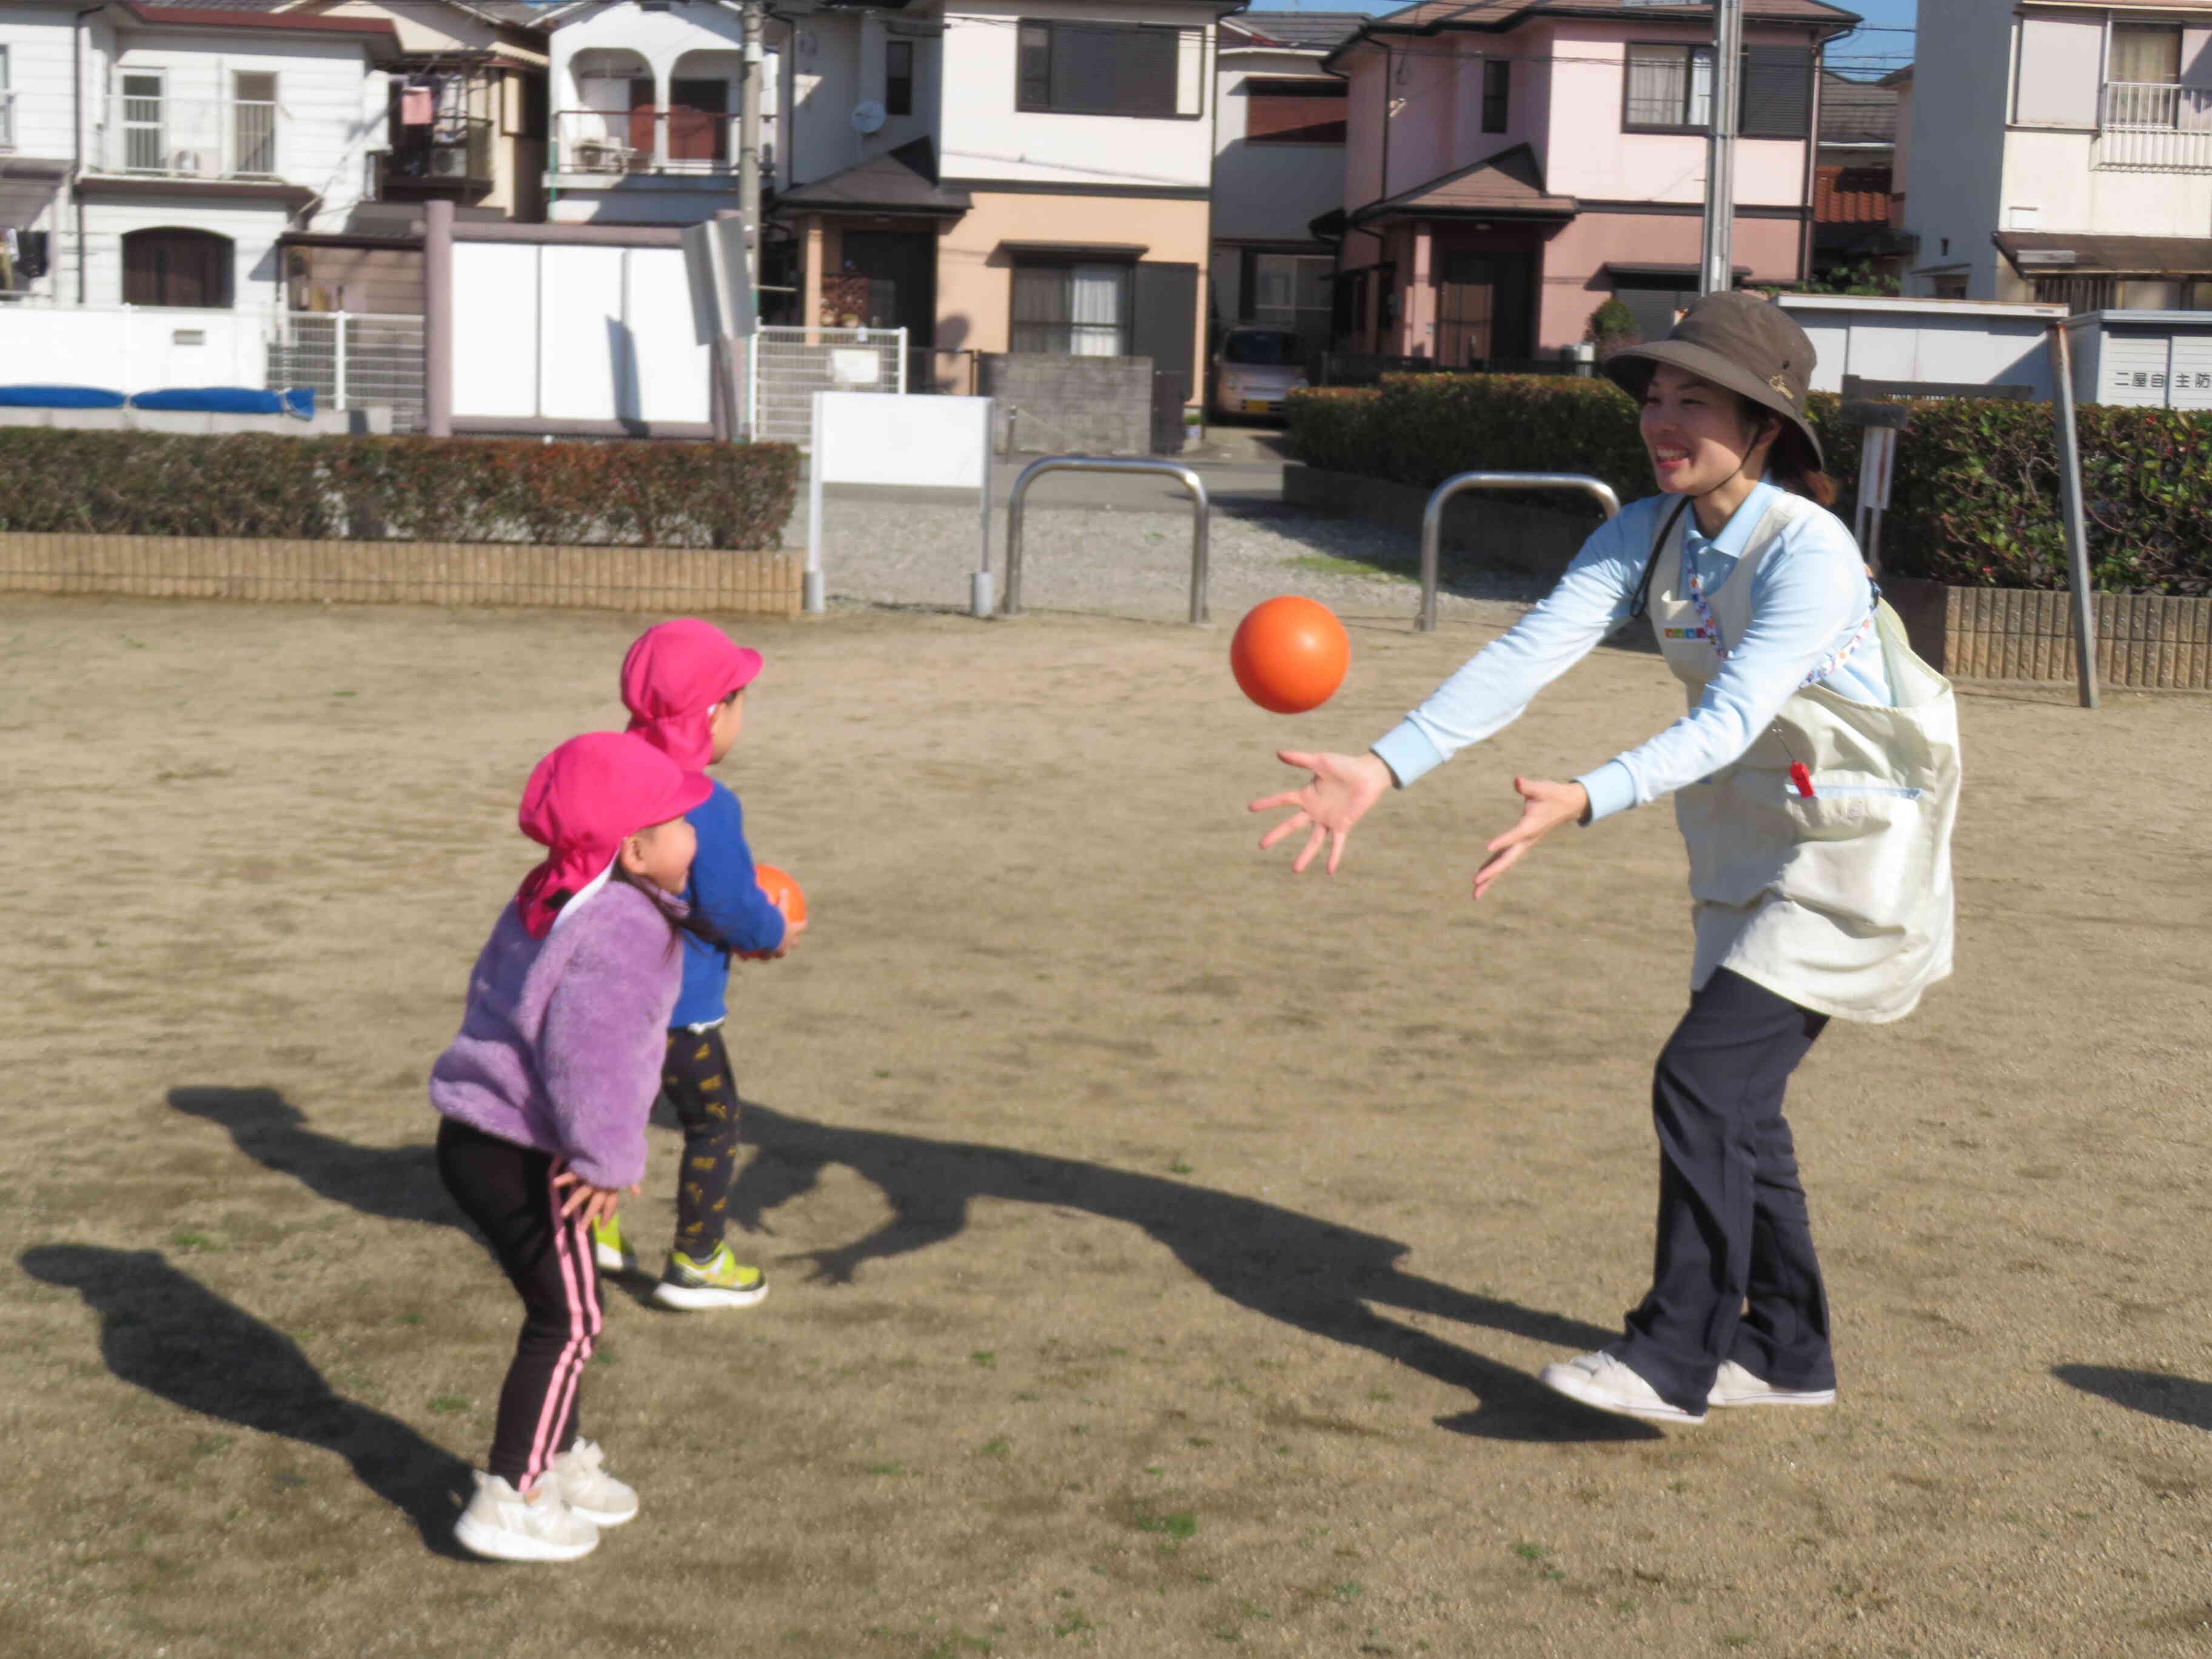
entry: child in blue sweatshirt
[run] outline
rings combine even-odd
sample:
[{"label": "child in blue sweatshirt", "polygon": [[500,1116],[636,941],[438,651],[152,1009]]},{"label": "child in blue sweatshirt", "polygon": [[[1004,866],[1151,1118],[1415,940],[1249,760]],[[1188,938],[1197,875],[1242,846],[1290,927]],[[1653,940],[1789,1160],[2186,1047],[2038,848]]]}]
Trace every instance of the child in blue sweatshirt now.
[{"label": "child in blue sweatshirt", "polygon": [[[739,1103],[722,1031],[730,957],[770,960],[786,954],[806,924],[790,922],[757,885],[739,800],[725,785],[709,779],[710,793],[687,815],[698,846],[682,896],[701,932],[685,934],[682,987],[670,1021],[662,1083],[682,1125],[685,1145],[677,1192],[678,1230],[665,1270],[653,1293],[656,1304],[690,1310],[751,1306],[768,1293],[765,1273],[736,1260],[724,1237],[738,1144]],[[702,775],[726,756],[742,731],[744,690],[761,671],[763,659],[703,620],[683,619],[658,624],[635,641],[623,663],[620,684],[632,731],[656,746],[687,774]],[[599,1265],[609,1271],[636,1272],[637,1256],[611,1218],[593,1235]]]}]

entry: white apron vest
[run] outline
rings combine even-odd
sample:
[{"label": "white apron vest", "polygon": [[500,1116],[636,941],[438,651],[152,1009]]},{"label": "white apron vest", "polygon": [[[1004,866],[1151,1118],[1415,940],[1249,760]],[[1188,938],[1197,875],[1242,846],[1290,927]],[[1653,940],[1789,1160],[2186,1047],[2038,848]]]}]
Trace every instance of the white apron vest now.
[{"label": "white apron vest", "polygon": [[[1897,708],[1863,704],[1817,684],[1796,691],[1738,762],[1675,793],[1676,817],[1687,845],[1696,938],[1692,989],[1723,967],[1816,1012],[1870,1024],[1901,1019],[1952,967],[1954,902],[1950,848],[1961,770],[1956,707],[1950,683],[1911,653],[1900,621],[1885,601],[1857,650],[1881,650]],[[1692,597],[1684,594],[1680,516],[1660,550],[1648,612],[1669,669],[1684,683],[1692,708],[1723,665]],[[1818,508],[1802,498],[1782,494],[1757,527],[1735,570],[1705,604],[1731,648],[1749,628],[1754,574],[1789,525]],[[1807,799],[1791,777],[1793,763],[1807,768],[1814,793]]]}]

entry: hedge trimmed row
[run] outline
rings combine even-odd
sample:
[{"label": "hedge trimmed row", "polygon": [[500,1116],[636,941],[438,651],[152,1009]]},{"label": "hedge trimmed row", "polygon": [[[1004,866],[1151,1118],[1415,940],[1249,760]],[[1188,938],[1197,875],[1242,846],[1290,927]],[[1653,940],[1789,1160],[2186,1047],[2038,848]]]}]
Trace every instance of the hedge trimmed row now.
[{"label": "hedge trimmed row", "polygon": [[799,452],[787,444],[730,445],[348,436],[297,438],[258,434],[216,436],[0,427],[0,531],[306,539],[334,538],[750,550],[776,547],[797,493]]},{"label": "hedge trimmed row", "polygon": [[[1461,470],[1573,471],[1601,477],[1626,501],[1653,492],[1632,401],[1607,380],[1539,375],[1388,375],[1379,388],[1297,390],[1288,399],[1289,434],[1311,465],[1428,488]],[[1967,586],[2059,589],[2068,586],[2052,408],[2046,404],[1958,399],[1914,404],[1911,428],[1901,435],[1882,541],[1886,570]],[[2212,414],[2086,404],[2077,410],[2093,580],[2101,592],[2212,595]],[[1808,405],[1842,496],[1835,510],[1849,520],[1857,478],[1860,430],[1841,423],[1837,398],[1815,392]]]}]

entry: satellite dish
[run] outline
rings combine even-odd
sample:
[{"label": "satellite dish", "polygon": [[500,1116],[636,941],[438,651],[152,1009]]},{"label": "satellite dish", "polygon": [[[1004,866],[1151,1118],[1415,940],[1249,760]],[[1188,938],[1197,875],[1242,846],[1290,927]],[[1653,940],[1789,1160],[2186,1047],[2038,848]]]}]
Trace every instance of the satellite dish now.
[{"label": "satellite dish", "polygon": [[863,100],[855,106],[851,114],[851,121],[855,131],[863,135],[873,134],[883,126],[886,118],[886,112],[882,103],[873,100]]}]

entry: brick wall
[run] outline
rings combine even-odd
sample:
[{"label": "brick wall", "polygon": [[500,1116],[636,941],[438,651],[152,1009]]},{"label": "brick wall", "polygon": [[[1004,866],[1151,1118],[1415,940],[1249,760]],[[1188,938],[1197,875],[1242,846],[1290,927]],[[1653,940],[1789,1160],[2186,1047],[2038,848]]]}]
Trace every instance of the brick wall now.
[{"label": "brick wall", "polygon": [[1027,453],[1143,456],[1152,453],[1151,409],[1153,376],[1151,359],[1141,357],[1088,357],[1027,354],[984,354],[981,359],[981,394],[996,399],[994,444],[1002,450],[1008,447],[1008,421],[1012,422],[1012,447]]},{"label": "brick wall", "polygon": [[795,554],[647,548],[0,533],[0,592],[105,594],[289,602],[401,603],[730,613],[795,617],[800,611],[803,558]]}]

